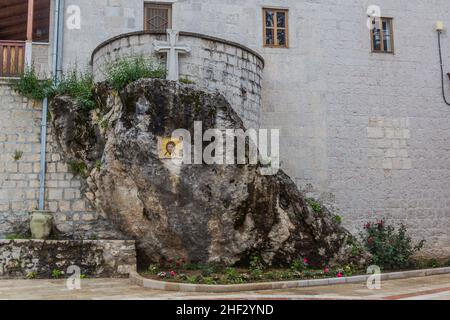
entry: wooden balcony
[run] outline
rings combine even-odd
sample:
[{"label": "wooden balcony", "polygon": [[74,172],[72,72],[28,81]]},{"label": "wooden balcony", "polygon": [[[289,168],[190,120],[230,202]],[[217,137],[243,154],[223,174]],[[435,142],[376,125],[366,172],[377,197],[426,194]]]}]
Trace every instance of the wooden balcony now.
[{"label": "wooden balcony", "polygon": [[25,59],[25,41],[6,41],[0,40],[0,77],[17,77],[21,75],[24,71]]}]

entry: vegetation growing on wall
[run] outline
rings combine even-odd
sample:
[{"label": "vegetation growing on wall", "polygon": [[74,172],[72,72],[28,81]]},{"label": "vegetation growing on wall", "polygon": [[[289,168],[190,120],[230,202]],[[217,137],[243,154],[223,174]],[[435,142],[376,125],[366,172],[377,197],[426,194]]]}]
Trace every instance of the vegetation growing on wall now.
[{"label": "vegetation growing on wall", "polygon": [[128,56],[109,62],[106,67],[106,76],[107,82],[111,85],[114,90],[119,91],[123,89],[127,85],[137,80],[144,78],[165,78],[166,74],[165,68],[151,59],[144,58],[143,56]]},{"label": "vegetation growing on wall", "polygon": [[89,72],[80,73],[76,69],[72,69],[72,70],[65,74],[62,78],[58,85],[54,87],[53,91],[51,93],[52,96],[61,95],[68,95],[72,97],[76,98],[78,104],[82,107],[87,110],[91,110],[96,108],[96,103],[93,97],[93,93],[94,81],[92,74]]},{"label": "vegetation growing on wall", "polygon": [[39,101],[50,95],[52,90],[52,80],[46,79],[41,80],[35,71],[34,66],[26,70],[21,76],[20,78],[11,80],[10,83],[14,91],[29,99]]},{"label": "vegetation growing on wall", "polygon": [[24,151],[16,150],[13,155],[14,162],[15,160],[16,162],[22,159],[24,153],[22,152]]},{"label": "vegetation growing on wall", "polygon": [[74,69],[73,69],[62,76],[60,81],[56,86],[51,79],[40,79],[34,68],[29,68],[20,78],[11,81],[11,85],[14,90],[20,94],[30,99],[39,101],[47,97],[51,98],[57,95],[68,95],[77,99],[77,102],[84,108],[88,110],[94,109],[96,107],[96,103],[93,97],[93,89],[94,83],[92,74],[88,72],[81,73]]},{"label": "vegetation growing on wall", "polygon": [[[47,78],[41,79],[34,68],[30,67],[22,74],[20,78],[12,80],[10,84],[14,90],[23,96],[33,100],[40,101],[47,97],[50,98],[60,95],[68,95],[76,99],[79,105],[86,110],[91,110],[95,109],[97,105],[95,99],[93,98],[94,80],[92,73],[88,71],[81,72],[74,68],[65,73],[56,86],[52,80]],[[137,80],[144,78],[165,78],[166,74],[165,68],[151,59],[148,59],[141,56],[127,56],[108,63],[106,69],[106,81],[114,90],[118,91],[122,90],[125,86]]]}]

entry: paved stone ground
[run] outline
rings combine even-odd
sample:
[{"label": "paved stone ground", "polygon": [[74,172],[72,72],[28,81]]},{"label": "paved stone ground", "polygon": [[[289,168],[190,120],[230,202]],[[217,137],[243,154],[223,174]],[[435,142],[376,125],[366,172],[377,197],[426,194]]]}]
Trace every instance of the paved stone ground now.
[{"label": "paved stone ground", "polygon": [[427,277],[398,280],[384,281],[381,290],[370,290],[363,284],[350,284],[322,287],[240,293],[222,294],[196,294],[161,291],[146,289],[133,285],[126,279],[92,279],[82,280],[82,290],[70,291],[65,287],[65,281],[61,280],[0,280],[0,299],[14,299],[73,300],[80,299],[107,300],[111,299],[130,300],[148,300],[169,299],[173,300],[194,299],[240,299],[313,300],[344,299],[397,300],[450,300],[450,275],[440,275]]}]

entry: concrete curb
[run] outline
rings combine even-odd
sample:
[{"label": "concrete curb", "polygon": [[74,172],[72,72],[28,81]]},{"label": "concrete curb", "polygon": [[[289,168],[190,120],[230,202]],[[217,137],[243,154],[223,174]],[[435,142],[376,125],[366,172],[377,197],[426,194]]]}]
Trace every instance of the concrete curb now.
[{"label": "concrete curb", "polygon": [[[160,281],[144,278],[133,270],[130,274],[130,279],[131,283],[145,288],[158,290],[184,292],[209,293],[222,293],[239,292],[256,291],[299,288],[325,286],[342,284],[361,283],[365,283],[371,275],[363,275],[350,277],[322,279],[307,280],[276,282],[257,283],[234,285],[208,285],[192,284],[176,283]],[[450,274],[450,267],[442,268],[418,270],[381,274],[381,280],[388,280],[412,278],[446,274]]]}]

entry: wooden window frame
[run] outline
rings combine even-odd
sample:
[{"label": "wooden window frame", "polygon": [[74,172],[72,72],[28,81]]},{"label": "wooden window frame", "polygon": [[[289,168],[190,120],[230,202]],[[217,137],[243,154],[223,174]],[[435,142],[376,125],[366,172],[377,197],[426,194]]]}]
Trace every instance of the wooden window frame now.
[{"label": "wooden window frame", "polygon": [[[285,49],[289,48],[289,9],[283,8],[278,8],[264,7],[262,9],[263,19],[263,47],[270,48],[285,48]],[[277,15],[277,13],[281,12],[285,14],[285,28],[279,28],[277,25],[276,19],[274,22],[274,28],[273,26],[274,34],[274,44],[270,45],[266,43],[267,35],[266,11],[273,11],[275,14],[275,18]],[[278,29],[282,30],[285,30],[286,37],[285,41],[286,41],[285,45],[278,45]],[[271,29],[273,28],[268,28]]]},{"label": "wooden window frame", "polygon": [[148,18],[147,13],[147,8],[151,7],[161,9],[167,9],[168,11],[168,29],[172,29],[172,16],[173,10],[172,3],[166,3],[154,2],[148,1],[150,2],[144,2],[144,31],[146,31],[150,32],[152,31],[147,29],[147,22]]},{"label": "wooden window frame", "polygon": [[[374,35],[374,31],[372,27],[370,31],[371,43],[372,54],[373,53],[395,54],[394,35],[394,18],[390,17],[382,17],[378,18],[374,18],[380,20],[380,50],[375,50]],[[386,51],[384,45],[384,32],[382,24],[383,24],[383,21],[390,21],[391,33],[390,43],[391,45],[391,49],[390,51]]]}]

